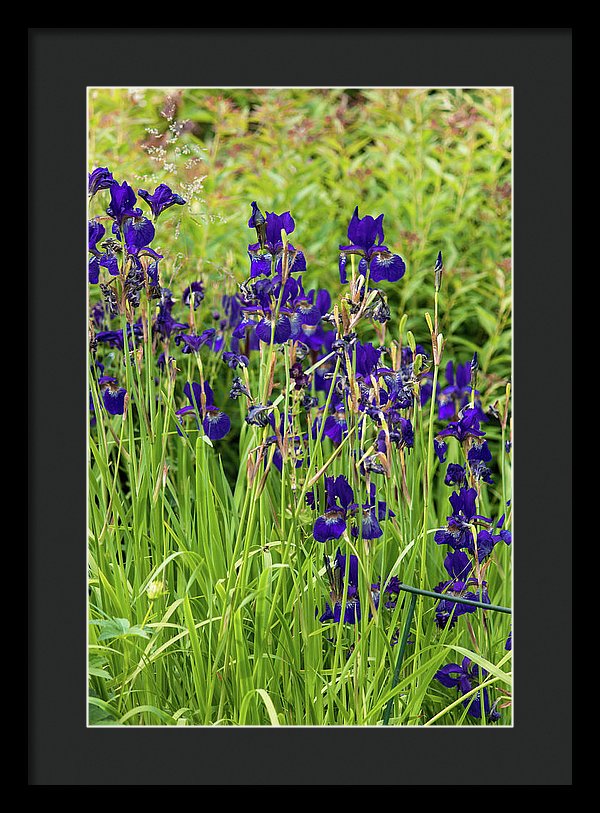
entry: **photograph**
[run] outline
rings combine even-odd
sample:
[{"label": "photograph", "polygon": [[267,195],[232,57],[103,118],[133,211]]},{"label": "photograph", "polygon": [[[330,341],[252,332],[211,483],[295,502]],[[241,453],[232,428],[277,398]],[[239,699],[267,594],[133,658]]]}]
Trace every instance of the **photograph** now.
[{"label": "photograph", "polygon": [[87,727],[488,728],[499,732],[519,723],[519,692],[513,701],[513,630],[519,653],[519,617],[513,618],[513,547],[521,541],[513,522],[513,216],[513,86],[364,86],[360,87],[298,86],[86,86],[86,189],[87,269],[81,343],[87,362],[79,405],[85,418],[86,492],[87,566],[81,585],[87,609]]}]

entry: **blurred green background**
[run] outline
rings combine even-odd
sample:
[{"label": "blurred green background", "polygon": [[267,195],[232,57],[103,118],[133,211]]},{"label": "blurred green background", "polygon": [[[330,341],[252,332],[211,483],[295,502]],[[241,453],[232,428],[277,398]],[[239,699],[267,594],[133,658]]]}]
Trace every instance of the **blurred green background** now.
[{"label": "blurred green background", "polygon": [[[161,249],[163,282],[177,292],[202,273],[215,306],[250,273],[246,246],[256,238],[247,226],[251,201],[256,200],[263,211],[291,211],[297,226],[291,241],[306,254],[305,288],[327,287],[334,293],[339,290],[338,246],[346,242],[348,222],[357,204],[360,216],[384,214],[385,244],[405,259],[408,271],[400,283],[383,283],[392,308],[391,336],[395,335],[402,313],[408,313],[407,326],[426,347],[429,341],[423,311],[432,309],[434,265],[438,250],[443,252],[445,269],[441,303],[441,328],[448,342],[443,360],[467,361],[478,349],[488,404],[502,393],[511,371],[511,174],[512,102],[511,89],[89,89],[89,167],[108,166],[118,181],[151,190],[163,181],[188,200],[188,206],[171,208],[159,219],[154,247]],[[92,214],[101,214],[108,201],[102,192],[93,201]]]}]

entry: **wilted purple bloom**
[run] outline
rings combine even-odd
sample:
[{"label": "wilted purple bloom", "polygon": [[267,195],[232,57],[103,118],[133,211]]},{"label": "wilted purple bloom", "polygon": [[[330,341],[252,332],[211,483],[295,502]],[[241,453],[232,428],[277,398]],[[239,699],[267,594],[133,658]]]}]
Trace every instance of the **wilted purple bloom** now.
[{"label": "wilted purple bloom", "polygon": [[248,413],[245,417],[245,422],[251,425],[255,425],[261,427],[265,427],[271,422],[273,426],[272,409],[270,405],[264,405],[256,404],[249,408]]},{"label": "wilted purple bloom", "polygon": [[119,312],[119,308],[116,294],[113,288],[107,284],[100,283],[100,288],[104,301],[106,312],[109,318],[113,318],[117,316]]},{"label": "wilted purple bloom", "polygon": [[[473,663],[469,658],[465,657],[460,665],[453,663],[447,664],[435,673],[434,678],[447,688],[458,688],[461,694],[467,694],[487,676],[487,671]],[[499,720],[500,714],[490,704],[488,690],[485,688],[463,702],[463,706],[468,709],[468,715],[481,720],[482,713],[481,696],[483,692],[483,711],[489,720],[494,721]],[[478,675],[481,670],[481,677]]]},{"label": "wilted purple bloom", "polygon": [[229,399],[236,399],[243,395],[251,399],[251,395],[244,383],[240,377],[234,377],[231,388],[229,394]]},{"label": "wilted purple bloom", "polygon": [[182,301],[185,306],[188,307],[192,304],[194,311],[198,308],[205,296],[204,287],[202,281],[195,281],[183,291]]},{"label": "wilted purple bloom", "polygon": [[256,230],[260,249],[264,249],[266,245],[266,219],[255,201],[251,202],[252,213],[247,226]]},{"label": "wilted purple bloom", "polygon": [[449,463],[448,465],[444,482],[447,486],[458,485],[459,487],[467,485],[466,468],[458,464]]},{"label": "wilted purple bloom", "polygon": [[222,359],[231,369],[235,369],[239,366],[243,367],[247,367],[249,363],[248,357],[242,354],[238,354],[233,352],[227,351],[222,354]]},{"label": "wilted purple bloom", "polygon": [[150,207],[155,221],[161,213],[168,208],[176,204],[183,205],[187,202],[181,196],[175,193],[166,184],[161,183],[152,194],[142,189],[138,190],[138,194]]},{"label": "wilted purple bloom", "polygon": [[112,415],[123,414],[124,410],[126,392],[125,388],[119,386],[117,379],[109,376],[102,376],[98,381],[101,392],[104,405],[107,411]]},{"label": "wilted purple bloom", "polygon": [[97,167],[88,176],[88,191],[90,196],[92,197],[99,191],[103,189],[109,188],[116,183],[110,171],[105,167]]}]

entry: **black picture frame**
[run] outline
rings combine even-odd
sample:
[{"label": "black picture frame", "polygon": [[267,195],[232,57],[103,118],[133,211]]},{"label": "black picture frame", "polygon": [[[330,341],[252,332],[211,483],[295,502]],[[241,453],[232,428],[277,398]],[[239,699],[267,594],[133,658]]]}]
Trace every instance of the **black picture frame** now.
[{"label": "black picture frame", "polygon": [[[26,304],[29,381],[29,785],[570,785],[572,781],[571,563],[571,280],[572,274],[571,163],[572,28],[329,29],[199,28],[177,29],[29,28],[29,48],[29,288]],[[86,201],[82,175],[86,170],[86,88],[97,86],[184,86],[445,86],[514,87],[514,376],[515,508],[516,721],[512,728],[268,729],[86,728],[86,532],[85,384],[87,324],[81,238]]]}]

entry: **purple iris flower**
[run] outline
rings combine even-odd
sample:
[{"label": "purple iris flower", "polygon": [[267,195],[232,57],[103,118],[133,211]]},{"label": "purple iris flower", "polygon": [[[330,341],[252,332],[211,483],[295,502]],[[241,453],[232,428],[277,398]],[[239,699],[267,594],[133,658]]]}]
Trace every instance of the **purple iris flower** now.
[{"label": "purple iris flower", "polygon": [[469,462],[479,461],[488,462],[492,460],[492,455],[486,440],[474,439],[469,449],[468,456]]},{"label": "purple iris flower", "polygon": [[454,492],[449,498],[453,511],[452,515],[447,517],[447,528],[436,532],[434,539],[437,544],[447,544],[455,550],[466,548],[470,551],[474,552],[474,541],[471,526],[477,523],[491,524],[492,519],[476,514],[476,505],[477,491],[472,488],[461,488],[458,493]]},{"label": "purple iris flower", "polygon": [[[289,211],[280,215],[273,213],[266,212],[266,218],[262,215],[255,202],[252,202],[252,215],[247,223],[250,228],[256,228],[259,242],[248,245],[248,251],[251,262],[251,276],[270,275],[272,258],[276,258],[276,272],[281,274],[283,243],[281,237],[282,228],[288,236],[295,230],[295,223]],[[306,261],[302,251],[297,251],[292,244],[288,242],[288,271],[296,273],[306,270]]]},{"label": "purple iris flower", "polygon": [[100,256],[99,263],[100,266],[106,268],[111,276],[119,276],[119,268],[118,259],[115,253],[109,250],[108,249],[105,253]]},{"label": "purple iris flower", "polygon": [[512,542],[512,535],[510,531],[502,528],[505,520],[505,515],[503,514],[500,518],[496,525],[497,529],[502,529],[499,534],[500,538],[505,544],[510,545]]},{"label": "purple iris flower", "polygon": [[329,557],[325,557],[325,563],[330,589],[330,595],[333,607],[326,603],[324,612],[319,619],[322,623],[330,620],[339,623],[342,619],[342,609],[344,596],[346,593],[346,604],[343,619],[344,623],[354,624],[361,620],[361,608],[358,593],[358,558],[351,553],[347,574],[346,569],[347,557],[338,549],[335,556],[333,569]]},{"label": "purple iris flower", "polygon": [[211,341],[215,335],[216,331],[214,328],[207,328],[200,335],[190,334],[185,334],[181,333],[175,337],[175,345],[183,344],[182,350],[183,354],[198,353],[201,347]]},{"label": "purple iris flower", "polygon": [[[172,303],[164,294],[158,307],[158,311],[153,324],[153,331],[160,336],[165,339],[169,338],[173,332],[186,329],[188,325],[176,321],[172,315],[171,311],[172,307]],[[163,293],[169,290],[162,288]]]},{"label": "purple iris flower", "polygon": [[88,191],[91,198],[99,191],[103,189],[109,188],[116,183],[110,171],[105,167],[97,167],[88,176]]},{"label": "purple iris flower", "polygon": [[105,229],[103,225],[95,219],[88,222],[88,249],[91,255],[88,265],[88,279],[91,284],[97,284],[99,281],[100,268],[105,266],[111,275],[116,276],[119,274],[118,261],[116,256],[112,251],[108,250],[104,253],[100,252],[97,247],[97,242],[105,235]]},{"label": "purple iris flower", "polygon": [[137,218],[142,216],[142,210],[135,207],[136,201],[136,196],[132,188],[125,181],[120,186],[117,182],[110,186],[110,203],[107,212],[115,221],[113,228],[117,227],[116,233],[120,233],[120,229],[127,218]]},{"label": "purple iris flower", "polygon": [[160,371],[163,372],[168,368],[173,370],[175,369],[176,359],[172,356],[166,356],[163,351],[158,357],[156,363],[157,366]]},{"label": "purple iris flower", "polygon": [[[444,566],[449,575],[450,579],[441,583],[434,588],[435,592],[456,597],[460,597],[475,601],[479,600],[485,603],[489,603],[486,582],[482,582],[481,591],[476,578],[471,577],[472,563],[464,552],[458,550],[448,554],[445,559]],[[436,625],[443,630],[450,621],[450,629],[454,626],[458,617],[466,613],[472,613],[478,610],[475,606],[448,601],[442,598],[436,608]]]},{"label": "purple iris flower", "polygon": [[115,378],[108,376],[102,376],[98,381],[101,392],[104,405],[109,414],[115,415],[124,413],[125,399],[127,393],[125,388],[121,387]]},{"label": "purple iris flower", "polygon": [[107,330],[105,331],[99,331],[96,335],[96,341],[99,343],[105,343],[111,348],[116,348],[122,351],[124,347],[123,330]]},{"label": "purple iris flower", "polygon": [[397,602],[401,590],[400,586],[401,584],[397,576],[392,576],[387,583],[384,590],[384,594],[388,594],[392,597],[386,601],[384,605],[387,609],[395,609]]},{"label": "purple iris flower", "polygon": [[[376,501],[376,488],[374,483],[371,483],[367,502],[362,505],[362,510],[358,512],[361,522],[361,535],[364,540],[369,540],[379,538],[383,535],[383,530],[379,522],[395,515],[393,511],[387,507],[386,501]],[[352,534],[355,538],[359,536],[359,532],[357,527],[352,527]]]},{"label": "purple iris flower", "polygon": [[106,323],[106,314],[102,303],[97,303],[92,306],[90,312],[90,316],[93,320],[96,328],[102,328]]},{"label": "purple iris flower", "polygon": [[326,510],[323,515],[316,519],[313,530],[313,535],[316,540],[323,543],[331,539],[339,539],[346,530],[346,517],[348,509],[354,502],[354,493],[343,474],[336,477],[325,477]]},{"label": "purple iris flower", "polygon": [[298,287],[298,291],[290,303],[290,308],[292,312],[289,318],[292,328],[291,338],[295,339],[300,336],[304,329],[317,327],[326,311],[322,309],[324,302],[323,298],[319,301],[318,297],[315,303],[313,290],[308,295],[303,292],[301,279],[297,282]]},{"label": "purple iris flower", "polygon": [[138,192],[139,195],[150,207],[155,221],[163,211],[176,204],[183,205],[187,202],[181,196],[173,192],[168,185],[161,183],[151,195],[147,190],[139,189]]},{"label": "purple iris flower", "polygon": [[[323,430],[323,435],[331,439],[335,445],[339,445],[348,430],[344,405],[339,400],[331,405],[332,413],[326,417]],[[317,421],[313,425],[313,435],[316,439],[318,428]]]},{"label": "purple iris flower", "polygon": [[506,641],[505,648],[505,650],[510,651],[512,650],[512,630],[511,630]]},{"label": "purple iris flower", "polygon": [[292,330],[290,320],[285,313],[280,313],[273,329],[273,321],[269,315],[259,321],[256,325],[255,331],[258,338],[269,345],[273,337],[273,344],[283,344],[290,338]]},{"label": "purple iris flower", "polygon": [[454,363],[450,360],[446,367],[445,373],[448,384],[440,393],[438,397],[439,407],[439,419],[443,421],[450,420],[454,418],[458,410],[467,405],[471,394],[470,384],[471,378],[471,366],[470,362],[456,366],[456,372],[454,372]]},{"label": "purple iris flower", "polygon": [[[509,530],[501,530],[496,534],[492,534],[490,530],[482,529],[477,533],[477,557],[479,562],[481,562],[490,555],[496,544],[503,542],[509,546],[512,542],[512,536]],[[502,528],[504,517],[503,515],[495,527],[499,529]],[[473,547],[473,553],[475,552]]]},{"label": "purple iris flower", "polygon": [[[208,382],[204,382],[204,390],[196,383],[187,382],[184,388],[184,393],[189,400],[191,405],[176,411],[180,421],[182,416],[189,414],[194,414],[197,422],[201,416],[204,432],[211,441],[223,439],[229,432],[231,427],[231,421],[227,415],[214,405],[214,394]],[[204,392],[204,399],[201,397]]]},{"label": "purple iris flower", "polygon": [[438,438],[451,436],[456,438],[462,443],[469,438],[474,437],[482,437],[486,434],[479,429],[480,421],[480,412],[475,408],[468,407],[462,410],[458,421],[451,422],[441,431],[437,435]]},{"label": "purple iris flower", "polygon": [[96,417],[94,404],[91,389],[89,392],[89,419],[91,427],[95,426],[97,421]]},{"label": "purple iris flower", "polygon": [[[101,331],[96,334],[96,338],[97,342],[107,344],[112,348],[124,349],[124,338],[122,329],[112,330]],[[126,329],[126,333],[128,341],[129,350],[133,349],[132,336],[138,339],[143,337],[143,327],[140,319],[132,325],[127,324]]]},{"label": "purple iris flower", "polygon": [[[382,353],[382,348],[376,348],[370,343],[363,344],[357,341],[355,345],[356,361],[356,376],[370,383],[372,375],[377,375],[377,368],[380,357]],[[350,353],[351,360],[354,352],[352,349]]]},{"label": "purple iris flower", "polygon": [[490,470],[482,461],[478,460],[470,463],[471,474],[476,480],[485,482],[489,484],[494,483]]},{"label": "purple iris flower", "polygon": [[467,453],[467,457],[472,476],[477,480],[483,481],[489,484],[493,484],[493,481],[490,470],[485,464],[493,459],[486,440],[474,439]]},{"label": "purple iris flower", "polygon": [[[384,280],[395,282],[402,278],[406,270],[405,263],[401,257],[390,252],[383,242],[384,238],[383,225],[383,213],[376,218],[369,215],[359,218],[357,205],[348,227],[348,233],[349,245],[340,245],[340,251],[343,257],[348,253],[355,253],[361,257],[359,264],[359,273],[366,273],[367,265],[370,269],[371,280],[376,283]],[[340,279],[346,276],[344,258],[344,268],[340,265]]]},{"label": "purple iris flower", "polygon": [[[389,433],[390,443],[394,444],[398,449],[405,448],[411,449],[414,445],[414,430],[411,421],[391,412],[388,415],[388,422],[390,425]],[[385,431],[382,429],[378,435],[377,445],[378,451],[386,453]]]},{"label": "purple iris flower", "polygon": [[146,253],[151,253],[156,258],[162,259],[162,256],[156,254],[153,250],[148,251],[149,245],[154,238],[155,234],[155,229],[153,224],[148,218],[142,217],[133,217],[127,219],[123,225],[123,229],[124,237],[128,254],[132,255],[136,255],[146,248]]},{"label": "purple iris flower", "polygon": [[98,284],[99,280],[100,268],[100,264],[98,258],[93,256],[89,259],[88,266],[88,280],[89,284]]},{"label": "purple iris flower", "polygon": [[[458,688],[461,694],[466,694],[470,691],[482,680],[488,675],[487,671],[473,663],[469,658],[465,657],[460,665],[453,663],[447,664],[435,673],[434,678],[444,686],[450,688]],[[463,701],[463,706],[468,709],[468,715],[481,720],[482,713],[481,696],[483,692],[483,711],[489,720],[494,721],[499,720],[500,714],[490,705],[488,689],[486,688]]]},{"label": "purple iris flower", "polygon": [[105,228],[102,223],[96,220],[90,220],[88,223],[88,248],[89,252],[95,255],[99,255],[100,253],[96,245],[99,240],[105,235]]}]

